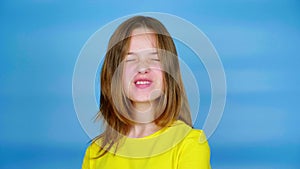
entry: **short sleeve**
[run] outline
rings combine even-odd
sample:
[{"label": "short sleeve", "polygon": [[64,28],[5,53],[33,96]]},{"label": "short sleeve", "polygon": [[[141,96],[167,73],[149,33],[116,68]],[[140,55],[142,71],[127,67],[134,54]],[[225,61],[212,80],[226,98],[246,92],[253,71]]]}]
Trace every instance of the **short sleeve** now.
[{"label": "short sleeve", "polygon": [[211,169],[210,162],[210,149],[204,133],[202,130],[194,130],[193,128],[193,130],[187,137],[183,142],[178,163],[178,169]]}]

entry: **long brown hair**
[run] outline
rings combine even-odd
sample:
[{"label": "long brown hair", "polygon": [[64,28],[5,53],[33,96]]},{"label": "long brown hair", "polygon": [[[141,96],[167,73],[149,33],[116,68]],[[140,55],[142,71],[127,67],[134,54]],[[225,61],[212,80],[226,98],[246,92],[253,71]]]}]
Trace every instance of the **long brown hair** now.
[{"label": "long brown hair", "polygon": [[[126,98],[124,95],[121,83],[112,89],[113,78],[122,79],[122,72],[117,72],[117,70],[122,70],[119,66],[122,66],[122,62],[128,50],[130,43],[130,37],[133,30],[139,28],[145,28],[155,32],[156,42],[156,47],[160,50],[159,55],[161,62],[163,71],[164,91],[165,97],[163,98],[164,104],[164,109],[160,115],[154,121],[157,126],[164,127],[171,125],[175,121],[179,119],[192,126],[190,111],[188,103],[180,73],[179,62],[175,45],[172,38],[167,30],[161,22],[154,18],[143,16],[135,16],[122,23],[115,31],[110,39],[102,68],[101,75],[100,109],[97,115],[97,119],[103,119],[105,125],[105,129],[103,133],[92,140],[95,141],[100,140],[102,156],[110,150],[113,146],[117,146],[121,138],[127,135],[134,122],[123,115],[120,111],[125,112],[129,110],[126,107]],[[114,91],[114,95],[112,94],[112,90]]]}]

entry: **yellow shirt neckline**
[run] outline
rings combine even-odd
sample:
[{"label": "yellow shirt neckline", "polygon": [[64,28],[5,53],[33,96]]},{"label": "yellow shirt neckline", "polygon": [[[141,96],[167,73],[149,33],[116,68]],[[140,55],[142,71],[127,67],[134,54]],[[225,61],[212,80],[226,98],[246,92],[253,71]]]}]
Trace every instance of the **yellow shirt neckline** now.
[{"label": "yellow shirt neckline", "polygon": [[[124,137],[121,142],[122,143],[118,147],[114,146],[108,151],[111,153],[116,153],[116,155],[125,157],[130,158],[145,158],[155,156],[163,153],[169,150],[175,146],[183,140],[188,134],[192,129],[192,128],[183,122],[179,120],[176,120],[171,126],[163,128],[152,134],[144,137],[138,138]],[[117,147],[117,151],[115,151],[116,149]]]}]

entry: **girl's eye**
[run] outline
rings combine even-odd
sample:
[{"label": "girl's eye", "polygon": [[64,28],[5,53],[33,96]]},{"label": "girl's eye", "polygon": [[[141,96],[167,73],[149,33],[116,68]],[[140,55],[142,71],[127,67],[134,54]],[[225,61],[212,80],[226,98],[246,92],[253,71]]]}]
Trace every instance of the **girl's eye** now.
[{"label": "girl's eye", "polygon": [[156,58],[151,58],[152,61],[155,61],[160,62],[160,59]]},{"label": "girl's eye", "polygon": [[159,63],[160,60],[158,56],[158,53],[156,52],[152,52],[154,53],[150,53],[150,60],[154,61],[158,61]]},{"label": "girl's eye", "polygon": [[136,60],[137,59],[127,59],[124,61],[128,62],[132,62]]},{"label": "girl's eye", "polygon": [[137,58],[133,55],[128,55],[125,60],[125,62],[133,62],[137,60]]}]

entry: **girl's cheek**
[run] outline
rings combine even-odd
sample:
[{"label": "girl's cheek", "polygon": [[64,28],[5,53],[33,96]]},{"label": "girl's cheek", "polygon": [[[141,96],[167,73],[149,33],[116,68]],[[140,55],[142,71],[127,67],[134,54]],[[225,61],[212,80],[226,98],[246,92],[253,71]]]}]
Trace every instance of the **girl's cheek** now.
[{"label": "girl's cheek", "polygon": [[129,68],[125,70],[124,75],[127,82],[129,82],[133,80],[135,73],[134,69],[133,68]]}]

